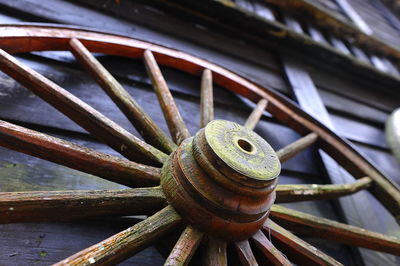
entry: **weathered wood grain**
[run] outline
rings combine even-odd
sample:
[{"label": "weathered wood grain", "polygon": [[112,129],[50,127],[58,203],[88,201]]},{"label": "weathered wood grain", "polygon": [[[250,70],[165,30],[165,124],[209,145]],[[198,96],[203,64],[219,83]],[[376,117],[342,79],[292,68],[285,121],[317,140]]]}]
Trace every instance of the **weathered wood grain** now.
[{"label": "weathered wood grain", "polygon": [[279,159],[282,163],[290,159],[295,156],[295,155],[308,147],[314,143],[318,140],[318,136],[316,133],[312,132],[296,141],[281,149],[276,152],[279,158]]},{"label": "weathered wood grain", "polygon": [[398,184],[400,184],[400,175],[397,173],[400,173],[400,164],[396,159],[392,153],[387,151],[374,149],[375,148],[371,147],[357,143],[355,143],[355,146],[363,153],[365,157],[370,159],[373,161],[382,168],[384,172],[388,174],[392,179],[394,181]]},{"label": "weathered wood grain", "polygon": [[369,187],[372,183],[372,179],[368,177],[364,177],[357,180],[351,183],[343,184],[334,184],[322,185],[318,184],[304,185],[278,185],[276,189],[277,198],[274,202],[279,203],[296,202],[300,201],[315,200],[332,199],[352,194]]},{"label": "weathered wood grain", "polygon": [[158,238],[167,233],[177,226],[181,221],[181,217],[174,211],[172,207],[168,206],[163,209],[152,216],[141,222],[109,238],[103,241],[77,253],[54,265],[91,265],[96,263],[96,265],[105,265],[116,264],[135,254],[149,245]]},{"label": "weathered wood grain", "polygon": [[207,244],[206,252],[204,256],[204,260],[203,261],[204,265],[211,266],[218,265],[222,266],[226,266],[228,262],[227,257],[227,245],[226,241],[220,239],[214,238],[210,238]]},{"label": "weathered wood grain", "polygon": [[[292,54],[304,60],[319,61],[325,63],[317,65],[326,69],[334,65],[337,72],[341,72],[345,69],[364,76],[370,78],[376,75],[386,76],[380,80],[388,81],[392,79],[398,80],[398,78],[383,72],[379,71],[372,67],[360,62],[353,57],[344,54],[331,47],[314,41],[305,34],[300,34],[280,23],[261,17],[254,13],[241,8],[235,3],[222,1],[210,1],[203,5],[198,4],[196,1],[179,1],[179,4],[171,4],[164,1],[160,1],[160,6],[169,11],[173,10],[176,14],[180,15],[184,14],[194,19],[199,19],[208,26],[221,27],[214,18],[218,16],[222,19],[229,22],[224,25],[224,29],[228,28],[230,33],[264,45],[271,45],[271,43],[277,45],[280,49]],[[312,18],[317,13],[318,19],[312,21],[322,28],[327,28],[326,23],[334,21],[335,25],[330,27],[331,33],[341,37],[346,36],[355,43],[363,47],[368,46],[368,51],[375,51],[380,54],[385,53],[389,57],[393,56],[398,57],[395,50],[389,45],[371,36],[364,34],[352,25],[345,23],[343,25],[324,11],[323,12],[310,1],[275,1],[272,2],[278,5],[292,14],[298,12],[297,16],[303,16],[306,14]],[[318,60],[310,60],[311,57]],[[379,80],[374,78],[375,82]],[[311,10],[307,8],[311,6]],[[301,48],[302,52],[298,52]]]},{"label": "weathered wood grain", "polygon": [[[377,149],[389,151],[388,146],[386,142],[384,133],[382,129],[383,129],[385,123],[377,124],[379,123],[368,123],[364,120],[353,119],[346,114],[333,112],[330,116],[334,125],[337,130],[337,134],[342,136],[352,141],[373,147],[375,149]],[[372,117],[375,114],[366,108],[361,108],[360,112],[364,112],[367,116],[370,112]],[[358,108],[358,106],[354,104],[349,102],[348,104],[352,105],[354,108]],[[381,118],[387,120],[389,114],[387,114]]]},{"label": "weathered wood grain", "polygon": [[399,256],[400,254],[400,239],[392,236],[387,236],[357,227],[318,217],[290,209],[277,205],[272,205],[270,215],[273,219],[278,221],[286,227],[295,232],[319,237],[350,245],[353,245],[392,254]]},{"label": "weathered wood grain", "polygon": [[190,261],[202,239],[204,233],[195,228],[190,225],[188,225],[184,230],[181,235],[171,252],[166,261],[164,265],[169,266],[182,265],[188,265]]},{"label": "weathered wood grain", "polygon": [[[200,69],[208,68],[217,74],[215,79],[215,83],[229,87],[234,91],[249,98],[254,101],[264,98],[269,99],[268,111],[276,116],[276,118],[282,121],[286,120],[290,113],[296,113],[296,115],[292,116],[288,125],[297,131],[303,133],[317,130],[325,151],[335,157],[339,162],[343,162],[347,170],[358,177],[362,174],[367,174],[376,181],[375,187],[377,190],[372,191],[377,198],[397,217],[398,205],[400,201],[400,197],[396,185],[386,178],[375,168],[368,162],[363,159],[352,147],[335,135],[327,128],[323,126],[300,110],[300,109],[271,91],[264,90],[227,70],[198,58],[194,58],[186,53],[183,58],[182,53],[178,53],[174,50],[159,47],[167,54],[161,54],[161,50],[158,51],[159,59],[161,63],[190,73],[194,73]],[[143,52],[144,48],[140,48],[112,43],[108,40],[107,44],[115,48],[115,44],[121,49],[113,50],[117,55],[132,51],[136,51],[136,57],[141,55],[138,49]],[[98,43],[85,42],[85,45],[95,45],[91,49],[98,52],[104,51],[107,47],[103,41],[100,46]],[[59,27],[58,31],[66,31],[72,34],[71,29],[60,29]],[[75,31],[75,36],[81,39],[85,38]],[[117,35],[112,38],[123,39],[125,38]],[[37,49],[38,47],[30,45],[30,49]],[[153,43],[151,46],[154,51],[156,47]],[[168,60],[173,55],[174,60]],[[18,38],[19,43],[24,39]],[[37,32],[37,34],[43,34],[43,32]],[[93,35],[99,34],[97,33],[90,33]],[[196,63],[190,61],[194,59]],[[353,155],[349,159],[349,154]],[[38,45],[42,43],[34,43]],[[31,39],[32,35],[28,37]],[[6,29],[11,30],[11,28]],[[1,33],[6,34],[6,32]]]},{"label": "weathered wood grain", "polygon": [[161,107],[163,111],[166,120],[171,134],[174,141],[179,144],[186,138],[190,137],[190,134],[183,120],[165,80],[157,63],[152,52],[147,49],[144,53],[144,61],[149,75],[151,79]]},{"label": "weathered wood grain", "polygon": [[[396,188],[392,191],[386,184],[381,187],[381,180],[377,181],[380,184],[375,187],[376,181],[375,177],[376,172],[365,169],[363,173],[354,173],[347,167],[348,163],[354,162],[354,157],[343,160],[320,145],[321,149],[318,151],[326,170],[327,176],[333,184],[341,184],[354,182],[354,177],[359,178],[369,176],[375,182],[368,188],[377,199],[387,201],[383,203],[399,224],[399,215],[395,213],[400,212],[400,197],[394,200],[393,196],[399,194],[399,187],[390,179],[386,180]],[[332,119],[319,95],[312,72],[309,73],[304,64],[289,57],[282,56],[282,58],[286,73],[300,106],[307,112],[314,117],[328,128],[335,132],[335,126]],[[375,222],[375,218],[380,211],[384,215],[379,208],[374,208],[371,201],[368,197],[368,193],[363,191],[350,197],[343,197],[338,199],[341,208],[339,211],[343,215],[342,219],[348,223],[370,229],[387,231],[381,227],[390,228],[394,222],[390,217],[386,218],[385,226]],[[368,257],[368,260],[363,260],[365,264],[373,265],[384,260],[387,263],[394,260],[390,255],[379,255],[366,249],[354,249],[355,252],[361,253],[363,257]],[[381,192],[374,191],[384,187]],[[386,200],[382,199],[383,193],[387,198]],[[340,147],[336,147],[337,151],[343,150]],[[332,80],[328,76],[326,82]],[[380,99],[377,93],[375,99]],[[341,79],[335,78],[341,82]],[[386,193],[387,189],[391,191]],[[363,130],[359,128],[358,131]]]},{"label": "weathered wood grain", "polygon": [[49,221],[65,221],[105,215],[136,215],[151,214],[159,210],[166,204],[165,197],[160,187],[146,188],[115,190],[90,190],[62,191],[43,191],[21,192],[0,192],[0,223],[7,223]]},{"label": "weathered wood grain", "polygon": [[78,39],[71,39],[70,44],[71,50],[74,55],[79,61],[97,81],[105,91],[135,127],[147,143],[169,154],[177,147],[171,140],[157,125],[152,119],[139,105],[121,85],[101,64],[86,48]]},{"label": "weathered wood grain", "polygon": [[105,179],[133,187],[156,185],[159,181],[160,169],[153,167],[140,164],[117,157],[106,154],[87,148],[53,137],[6,122],[0,120],[0,146],[4,147],[53,162],[78,170],[95,175],[99,176]]},{"label": "weathered wood grain", "polygon": [[0,69],[59,110],[100,140],[103,141],[128,158],[134,161],[150,163],[159,165],[166,159],[167,155],[142,141],[122,128],[76,97],[35,71],[19,62],[13,57],[4,51],[0,49]]},{"label": "weathered wood grain", "polygon": [[261,117],[264,112],[268,102],[266,99],[261,99],[257,104],[256,106],[246,121],[244,125],[246,127],[253,130],[256,126]]},{"label": "weathered wood grain", "polygon": [[201,88],[200,109],[200,128],[201,128],[205,127],[208,123],[214,119],[214,108],[213,103],[214,105],[213,94],[212,73],[209,69],[205,69],[203,72],[201,82]]},{"label": "weathered wood grain", "polygon": [[241,264],[244,266],[257,266],[258,264],[247,239],[242,241],[234,242],[234,245],[240,260]]},{"label": "weathered wood grain", "polygon": [[[216,61],[244,73],[250,77],[256,77],[258,81],[266,86],[270,86],[276,89],[288,91],[284,83],[278,73],[264,73],[267,68],[264,64],[269,64],[276,65],[271,55],[265,57],[255,46],[249,47],[242,44],[238,47],[234,47],[235,43],[224,39],[216,41],[215,34],[212,40],[206,38],[213,33],[208,30],[206,35],[203,31],[191,28],[191,30],[183,30],[186,39],[188,34],[193,32],[191,38],[196,40],[196,44],[173,40],[172,35],[164,36],[159,32],[150,33],[138,25],[131,22],[114,19],[110,14],[116,14],[129,20],[141,20],[142,23],[147,15],[146,23],[153,24],[159,24],[154,26],[164,27],[174,29],[178,32],[177,28],[170,27],[172,20],[168,23],[156,23],[156,20],[149,21],[148,18],[156,15],[150,11],[146,13],[144,8],[139,5],[123,2],[118,5],[113,2],[105,3],[101,3],[101,0],[93,1],[82,0],[80,1],[92,6],[103,9],[105,13],[75,5],[57,0],[46,4],[33,1],[14,1],[12,5],[6,1],[1,1],[7,8],[11,8],[15,13],[23,11],[42,18],[43,20],[61,23],[76,24],[106,29],[113,32],[121,31],[125,34],[133,34],[140,37],[162,42],[197,55],[206,58],[212,58]],[[319,86],[329,86],[334,89],[340,90],[344,93],[352,93],[353,89],[347,89],[346,86],[337,86],[333,84],[340,82],[335,75],[331,75],[331,81],[325,78],[320,79]],[[378,105],[386,108],[390,105],[384,103],[383,97],[386,101],[390,100],[385,95],[381,95],[381,101],[377,102],[372,97],[370,103]],[[366,99],[366,86],[363,86],[364,91],[358,92],[357,95],[363,95],[363,98],[357,97],[355,99],[362,101]],[[229,44],[229,49],[222,49],[227,53],[234,53],[226,56],[216,51]],[[137,8],[142,11],[133,16],[127,10],[131,10]],[[215,50],[208,49],[203,46],[197,45],[200,41],[210,46]],[[72,10],[67,14],[61,14],[56,10],[65,9]],[[246,58],[246,60],[233,59],[237,56]],[[257,67],[258,64],[263,64],[262,69]],[[265,53],[270,53],[265,49],[263,49]],[[132,32],[133,27],[136,31]],[[218,37],[222,37],[221,33]],[[274,68],[279,69],[275,65]],[[250,59],[253,64],[250,64]]]},{"label": "weathered wood grain", "polygon": [[291,233],[269,219],[264,226],[263,229],[265,233],[272,236],[274,241],[274,245],[282,252],[292,261],[297,264],[302,265],[334,265],[338,266],[342,264],[337,261],[329,256],[325,254],[301,239],[297,237]]},{"label": "weathered wood grain", "polygon": [[[264,98],[269,99],[268,111],[273,114],[277,119],[288,122],[288,126],[301,133],[313,131],[318,131],[318,133],[323,149],[343,164],[349,172],[358,177],[362,174],[366,174],[375,180],[375,190],[371,190],[378,199],[397,217],[398,207],[400,200],[397,186],[391,180],[386,178],[371,164],[363,159],[360,154],[344,141],[332,133],[331,131],[303,112],[297,107],[271,91],[262,89],[255,85],[229,71],[204,60],[193,57],[187,54],[178,53],[174,50],[166,48],[158,47],[153,44],[151,46],[153,50],[157,50],[160,63],[191,73],[196,73],[200,69],[208,68],[216,73],[215,83],[228,87],[239,94],[245,96],[254,101]],[[107,48],[106,44],[113,48],[117,45],[120,49],[111,50],[117,55],[123,55],[129,51],[135,51],[136,53],[130,55],[139,57],[149,44],[140,43],[146,47],[139,48],[134,46],[121,45],[114,42],[110,42],[110,36],[107,43],[101,41],[101,45],[97,42],[85,42],[85,45],[94,45],[90,49],[97,52],[102,52]],[[10,48],[22,50],[29,48],[28,50],[43,49],[41,42],[33,43],[31,41],[31,46],[27,47],[14,46],[8,43]],[[58,28],[58,32],[65,31],[71,36],[73,30],[69,28],[67,29]],[[8,27],[2,34],[11,34],[13,28]],[[81,39],[86,37],[80,35],[82,32],[76,31],[75,36]],[[46,32],[35,32],[39,34],[41,39],[45,38]],[[103,34],[92,32],[91,36],[100,35],[99,38],[105,37]],[[25,40],[33,38],[34,31],[27,36]],[[120,36],[114,36],[112,37],[120,40],[125,38]],[[290,116],[289,122],[287,117],[292,113],[296,113],[296,116]],[[20,36],[16,42],[25,41]],[[139,41],[128,40],[135,43]],[[171,56],[175,60],[170,60]],[[54,37],[47,36],[49,39]]]},{"label": "weathered wood grain", "polygon": [[273,265],[277,265],[286,266],[292,265],[288,259],[276,248],[274,246],[266,237],[261,231],[257,231],[251,238],[251,241],[253,241],[257,247],[262,253]]},{"label": "weathered wood grain", "polygon": [[[81,221],[67,222],[35,223],[0,224],[0,265],[51,265],[58,262],[75,253],[80,251],[141,221],[141,219],[126,217],[122,218],[118,217],[97,217],[99,218],[86,219]],[[151,246],[133,256],[120,264],[122,266],[139,265],[146,266],[161,265],[166,260]]]},{"label": "weathered wood grain", "polygon": [[[365,106],[386,112],[389,112],[398,106],[399,95],[380,87],[379,84],[365,80],[354,80],[354,78],[341,74],[334,75],[328,71],[324,71],[323,69],[319,68],[304,66],[304,67],[310,75],[318,89],[334,93],[342,97],[346,100],[351,100],[357,103],[361,103]],[[346,107],[348,113],[357,112],[359,111],[355,110],[351,112],[352,106],[350,105]],[[329,104],[325,97],[322,95],[325,104],[326,102],[331,108],[335,105],[333,103]],[[340,110],[341,106],[337,106],[335,110]],[[380,98],[380,101],[375,100]]]}]

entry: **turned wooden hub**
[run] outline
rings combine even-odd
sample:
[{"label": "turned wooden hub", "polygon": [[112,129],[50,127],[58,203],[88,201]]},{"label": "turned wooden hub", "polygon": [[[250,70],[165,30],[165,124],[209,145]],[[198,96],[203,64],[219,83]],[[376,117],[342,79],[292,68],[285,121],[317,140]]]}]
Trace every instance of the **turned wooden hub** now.
[{"label": "turned wooden hub", "polygon": [[[291,261],[300,265],[342,265],[276,223],[280,223],[293,232],[393,254],[400,256],[400,239],[285,208],[274,203],[295,202],[309,200],[332,199],[353,194],[366,188],[400,221],[400,189],[346,142],[286,99],[219,66],[176,50],[130,38],[68,27],[29,25],[0,25],[0,69],[89,132],[92,136],[103,142],[127,159],[110,155],[4,121],[0,121],[0,146],[30,155],[131,187],[120,190],[1,192],[0,197],[0,224],[15,222],[44,222],[110,215],[151,215],[142,221],[62,261],[56,265],[117,264],[160,239],[173,230],[185,227],[164,265],[188,264],[193,256],[201,256],[204,265],[226,265],[238,257],[243,265],[261,264],[291,265]],[[143,137],[143,141],[55,83],[21,63],[10,54],[48,50],[71,50],[76,58],[96,80]],[[172,139],[167,135],[92,54],[92,52],[143,59],[166,121]],[[276,185],[281,163],[286,161],[313,144],[328,154],[358,180],[350,183],[322,185]],[[204,127],[192,138],[158,65],[158,60],[162,65],[196,75],[201,72],[200,127]],[[259,100],[243,127],[228,121],[214,120],[213,91],[214,83],[251,100]],[[277,120],[304,136],[275,153],[265,141],[252,131],[262,117],[266,110]],[[277,250],[268,238],[269,234],[284,254]]]},{"label": "turned wooden hub", "polygon": [[170,157],[162,170],[161,184],[169,202],[178,212],[194,226],[216,236],[231,240],[246,239],[260,229],[268,216],[269,210],[275,199],[275,189],[280,169],[280,162],[275,152],[267,142],[251,130],[235,123],[222,120],[214,120],[198,132],[195,137],[186,139]]}]

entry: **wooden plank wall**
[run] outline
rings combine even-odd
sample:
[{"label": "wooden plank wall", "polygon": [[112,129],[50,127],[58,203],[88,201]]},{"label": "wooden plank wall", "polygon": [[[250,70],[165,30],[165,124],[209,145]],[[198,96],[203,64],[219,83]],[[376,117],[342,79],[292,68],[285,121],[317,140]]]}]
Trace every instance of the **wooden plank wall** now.
[{"label": "wooden plank wall", "polygon": [[375,0],[370,0],[366,1],[362,0],[347,0],[357,11],[362,18],[371,28],[374,36],[385,41],[389,43],[394,47],[399,47],[400,43],[400,34],[399,30],[394,27],[390,22],[387,17],[378,10],[376,5],[374,5]]},{"label": "wooden plank wall", "polygon": [[[113,1],[68,1],[61,0],[47,1],[20,0],[10,1],[0,0],[0,24],[27,21],[60,23],[98,28],[139,38],[162,44],[194,54],[227,67],[267,87],[272,88],[286,95],[291,95],[280,66],[273,52],[250,44],[243,40],[232,39],[201,25],[179,20],[146,4],[123,1],[119,6]],[[398,105],[399,100],[390,96],[381,95],[380,91],[369,84],[356,83],[347,77],[338,77],[311,67],[308,70],[314,80],[340,134],[349,138],[393,178],[400,183],[400,166],[391,156],[383,137],[383,126],[388,114]],[[0,226],[0,265],[23,265],[32,264],[45,265],[55,262],[105,238],[135,222],[131,219],[96,219],[92,221],[54,224],[50,223],[7,225]],[[10,121],[111,154],[116,153],[91,137],[87,133],[4,74],[0,74],[0,119]],[[121,188],[121,186],[86,174],[0,148],[0,191]],[[133,128],[91,78],[83,72],[68,52],[41,52],[17,57],[22,61],[68,90],[129,130],[135,132]],[[167,131],[165,123],[143,66],[141,62],[98,55],[99,58],[162,128]],[[199,79],[168,69],[162,69],[192,134],[198,130],[199,112]],[[323,180],[314,149],[309,149],[296,158],[284,164],[281,179],[281,183],[319,183]],[[215,93],[216,117],[243,123],[251,111],[251,105],[218,87]],[[255,130],[277,149],[297,139],[298,135],[275,121],[266,114]],[[290,204],[294,208],[333,219],[338,219],[330,201]],[[355,264],[347,247],[313,239],[308,240],[347,265]],[[162,263],[161,257],[153,248],[142,252],[140,256],[126,262],[153,265]]]}]

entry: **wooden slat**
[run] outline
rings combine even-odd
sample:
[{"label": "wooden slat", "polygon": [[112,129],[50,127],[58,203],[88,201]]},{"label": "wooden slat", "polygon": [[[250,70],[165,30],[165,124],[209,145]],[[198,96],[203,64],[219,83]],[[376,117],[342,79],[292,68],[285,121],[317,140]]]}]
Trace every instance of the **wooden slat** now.
[{"label": "wooden slat", "polygon": [[153,54],[149,49],[144,52],[144,60],[146,68],[151,79],[161,107],[168,125],[168,127],[174,141],[179,144],[186,138],[190,137],[190,134],[183,120],[170,91],[164,78]]},{"label": "wooden slat", "polygon": [[329,256],[320,251],[316,248],[294,235],[269,219],[268,219],[263,228],[265,234],[272,236],[274,241],[274,245],[287,256],[290,260],[299,265],[343,265],[337,261]]},{"label": "wooden slat", "polygon": [[357,12],[348,2],[347,0],[336,0],[337,4],[340,6],[343,11],[361,31],[368,35],[372,34],[373,32],[372,30],[359,14]]},{"label": "wooden slat", "polygon": [[270,262],[274,265],[285,265],[287,266],[292,265],[288,259],[277,249],[272,244],[265,236],[261,231],[257,231],[251,238],[252,240],[259,249]]},{"label": "wooden slat", "polygon": [[[390,1],[392,0],[386,1],[380,1],[374,0],[376,1],[369,1],[370,4],[377,9],[384,20],[392,27],[397,30],[398,33],[400,33],[400,22],[399,17],[395,16],[399,14],[399,9],[400,5],[399,5],[398,1]],[[392,8],[388,8],[391,6],[392,4]]]},{"label": "wooden slat", "polygon": [[213,95],[212,73],[209,69],[205,69],[203,72],[201,82],[201,89],[200,110],[200,128],[201,128],[205,127],[208,123],[214,119]]},{"label": "wooden slat", "polygon": [[139,105],[121,85],[87,49],[78,39],[72,39],[69,43],[72,52],[76,58],[96,80],[104,90],[116,104],[138,131],[146,142],[163,151],[169,154],[177,147],[172,141],[157,125],[153,120]]},{"label": "wooden slat", "polygon": [[106,154],[87,148],[47,135],[6,122],[0,120],[0,146],[4,147],[30,155],[72,168],[78,170],[101,177],[105,179],[132,187],[157,185],[159,183],[160,169],[136,163]]},{"label": "wooden slat", "polygon": [[42,191],[20,192],[0,192],[0,223],[34,222],[43,221],[64,221],[104,215],[136,215],[151,214],[160,209],[164,206],[166,202],[165,197],[160,187],[144,188],[117,190],[99,190],[59,191]]},{"label": "wooden slat", "polygon": [[331,240],[341,243],[348,244],[392,254],[399,256],[400,254],[400,238],[390,236],[386,236],[378,233],[369,231],[358,227],[345,224],[311,215],[290,209],[277,205],[273,205],[270,214],[273,219],[278,221],[286,227],[295,232],[308,235]]},{"label": "wooden slat", "polygon": [[308,28],[308,31],[310,35],[311,38],[316,41],[321,43],[329,45],[329,44],[322,32],[314,25],[310,23],[307,24]]},{"label": "wooden slat", "polygon": [[172,207],[168,206],[145,220],[103,241],[77,253],[54,265],[88,265],[92,264],[101,265],[114,265],[124,260],[150,245],[152,243],[158,238],[175,228],[181,221],[181,217],[174,211]]},{"label": "wooden slat", "polygon": [[180,237],[174,247],[167,259],[164,265],[172,266],[179,265],[187,265],[190,261],[197,248],[201,241],[204,233],[189,225],[188,225],[182,233]]},{"label": "wooden slat", "polygon": [[278,185],[276,189],[277,198],[275,202],[278,203],[296,202],[301,201],[313,200],[332,199],[352,194],[357,192],[370,186],[372,179],[368,177],[364,177],[357,180],[351,183],[343,184],[334,184],[322,185],[318,184],[302,185]]},{"label": "wooden slat", "polygon": [[338,38],[337,38],[334,36],[330,36],[330,39],[332,46],[336,48],[336,49],[344,54],[349,55],[351,55],[350,51],[347,47],[343,41]]},{"label": "wooden slat", "polygon": [[371,55],[370,58],[373,65],[378,69],[384,72],[387,72],[388,70],[384,63],[382,61],[379,57],[375,55]]},{"label": "wooden slat", "polygon": [[[328,112],[310,75],[306,70],[305,65],[288,57],[282,57],[284,68],[289,81],[299,105],[307,112],[334,132],[335,128],[331,116]],[[375,231],[380,227],[384,227],[389,228],[392,220],[386,218],[384,224],[376,221],[375,217],[382,214],[374,208],[366,192],[362,191],[350,197],[342,197],[338,199],[343,215],[342,219],[349,224],[360,226],[367,229]],[[374,181],[373,188],[369,190],[391,213],[395,218],[400,216],[399,208],[400,200],[399,191],[396,185],[392,185],[390,180],[385,178],[381,179],[381,175],[375,170],[365,167],[362,176],[358,175],[357,177],[369,176]],[[342,184],[354,182],[355,178],[351,176],[348,172],[352,173],[351,169],[347,166],[356,161],[355,156],[348,157],[345,162],[341,159],[341,164],[348,170],[346,171],[330,156],[334,156],[337,161],[340,157],[333,155],[329,156],[325,151],[319,149],[319,153],[329,178],[332,184]],[[363,262],[369,265],[372,265],[383,262],[388,263],[392,260],[389,255],[380,254],[366,249],[355,249],[354,252],[360,252],[363,258]],[[335,145],[337,150],[343,150],[342,145]],[[325,79],[330,78],[326,75]],[[313,74],[313,78],[317,77]]]},{"label": "wooden slat", "polygon": [[262,2],[253,2],[254,10],[255,13],[259,16],[265,19],[272,20],[270,21],[275,21],[276,19],[274,12],[272,8],[266,4]]},{"label": "wooden slat", "polygon": [[214,238],[210,238],[207,244],[206,255],[205,253],[203,264],[207,266],[215,266],[213,265],[226,266],[227,264],[227,243],[223,240]]},{"label": "wooden slat", "polygon": [[363,62],[367,64],[371,64],[371,63],[368,57],[365,53],[364,51],[357,47],[353,45],[350,46],[352,52],[355,56],[358,59]]},{"label": "wooden slat", "polygon": [[302,34],[303,32],[303,30],[299,21],[292,16],[288,14],[283,14],[283,19],[285,24],[291,29],[297,33]]},{"label": "wooden slat", "polygon": [[261,99],[257,104],[256,106],[246,121],[244,126],[252,130],[256,127],[256,125],[260,119],[267,106],[268,101],[265,99]]},{"label": "wooden slat", "polygon": [[391,61],[386,58],[381,58],[382,61],[385,65],[390,73],[394,75],[400,75],[399,69],[397,68],[396,67]]},{"label": "wooden slat", "polygon": [[249,244],[248,240],[242,240],[244,241],[239,241],[234,243],[234,245],[238,254],[242,265],[245,266],[254,266],[258,265],[258,264]]},{"label": "wooden slat", "polygon": [[34,93],[56,108],[100,140],[106,143],[111,147],[129,159],[134,161],[159,165],[166,160],[167,155],[147,144],[128,132],[124,129],[70,93],[45,77],[19,62],[13,57],[4,51],[0,49],[0,69],[14,79],[22,84]]},{"label": "wooden slat", "polygon": [[277,156],[278,154],[279,159],[282,163],[288,160],[314,143],[318,140],[318,136],[316,133],[312,132],[296,141],[277,151]]}]

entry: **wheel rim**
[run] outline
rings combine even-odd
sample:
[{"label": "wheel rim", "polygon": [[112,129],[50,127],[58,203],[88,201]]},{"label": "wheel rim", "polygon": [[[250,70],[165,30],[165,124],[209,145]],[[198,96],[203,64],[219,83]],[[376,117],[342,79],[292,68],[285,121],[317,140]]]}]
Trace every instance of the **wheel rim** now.
[{"label": "wheel rim", "polygon": [[[92,207],[86,216],[152,213],[162,208],[166,202],[177,208],[178,213],[169,205],[140,223],[100,243],[78,253],[65,260],[59,264],[92,264],[115,263],[123,260],[183,223],[188,224],[168,257],[166,264],[183,264],[189,261],[199,245],[203,241],[204,259],[207,264],[226,264],[226,242],[232,242],[243,264],[254,264],[256,260],[252,251],[255,247],[260,250],[266,260],[279,264],[290,264],[287,258],[277,251],[265,235],[265,231],[270,232],[281,250],[290,254],[289,260],[335,265],[339,263],[306,243],[267,218],[271,217],[297,233],[325,232],[324,238],[400,255],[400,240],[305,214],[276,205],[269,208],[277,195],[277,202],[282,202],[334,198],[356,192],[369,186],[373,194],[391,213],[400,222],[400,189],[347,143],[288,100],[270,90],[259,86],[219,66],[202,59],[162,46],[126,37],[77,28],[43,25],[1,25],[0,42],[0,69],[21,83],[83,127],[96,137],[125,156],[127,160],[112,157],[4,122],[0,126],[0,145],[105,178],[134,188],[128,191],[93,191],[91,195],[74,192],[40,192],[0,193],[0,208],[6,210],[0,222],[21,222],[50,220],[46,211],[39,212],[44,197],[52,199],[51,208],[60,208],[65,201],[74,202],[85,200]],[[202,75],[201,110],[200,126],[208,128],[213,119],[212,96],[212,83],[216,84],[258,103],[244,127],[252,131],[265,109],[281,122],[305,136],[275,153],[282,163],[307,147],[315,143],[334,158],[358,180],[352,184],[340,185],[300,186],[277,186],[275,191],[276,182],[268,182],[269,193],[261,193],[261,200],[264,204],[262,218],[252,230],[232,239],[225,234],[213,234],[219,229],[205,230],[196,218],[190,217],[173,199],[170,192],[177,186],[165,186],[165,175],[174,172],[164,164],[176,165],[174,153],[183,152],[191,137],[157,64],[165,65],[198,76]],[[66,50],[72,52],[136,127],[140,129],[146,142],[141,141],[90,107],[39,74],[17,62],[9,53],[19,53],[45,50]],[[95,52],[144,60],[169,128],[173,142],[164,134],[91,54]],[[97,203],[111,195],[118,199],[101,211],[93,211]],[[243,144],[237,147],[250,154],[253,150],[252,142],[242,136]],[[12,206],[24,206],[29,213],[23,215]],[[79,207],[68,209],[73,219],[78,213]],[[147,203],[143,208],[133,207],[142,199]],[[245,194],[247,183],[236,188]],[[159,183],[161,177],[163,187],[145,188]],[[227,232],[232,233],[242,230],[237,228]],[[221,169],[212,170],[220,175]],[[71,160],[65,162],[65,155]],[[246,191],[256,192],[254,188]],[[163,165],[163,173],[159,169]]]}]

